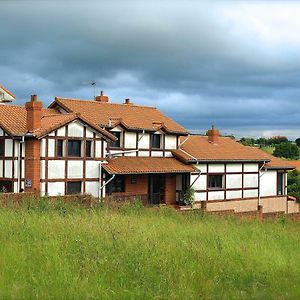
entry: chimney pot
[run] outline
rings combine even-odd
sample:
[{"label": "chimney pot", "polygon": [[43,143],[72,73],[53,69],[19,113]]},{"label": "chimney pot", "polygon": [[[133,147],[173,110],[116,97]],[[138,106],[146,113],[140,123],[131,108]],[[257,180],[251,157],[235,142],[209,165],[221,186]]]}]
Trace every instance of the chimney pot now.
[{"label": "chimney pot", "polygon": [[37,100],[37,95],[31,95],[31,102],[36,102]]}]

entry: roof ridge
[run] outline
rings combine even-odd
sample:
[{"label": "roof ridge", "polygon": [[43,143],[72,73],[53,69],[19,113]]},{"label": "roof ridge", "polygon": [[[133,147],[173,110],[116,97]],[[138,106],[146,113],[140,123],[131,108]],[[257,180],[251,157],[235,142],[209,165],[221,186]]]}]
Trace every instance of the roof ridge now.
[{"label": "roof ridge", "polygon": [[103,102],[92,100],[87,99],[69,98],[59,97],[55,97],[56,100],[61,101],[67,100],[72,101],[88,102],[93,103],[108,105],[113,105],[127,107],[140,107],[145,108],[156,109],[157,111],[157,107],[153,106],[141,105],[137,105],[132,103],[131,105],[127,105],[123,103],[119,103]]}]

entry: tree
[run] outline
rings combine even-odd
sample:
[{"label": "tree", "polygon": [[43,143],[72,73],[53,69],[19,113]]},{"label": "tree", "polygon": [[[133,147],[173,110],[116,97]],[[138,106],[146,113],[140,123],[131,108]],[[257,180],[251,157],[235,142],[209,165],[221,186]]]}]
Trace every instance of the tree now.
[{"label": "tree", "polygon": [[297,138],[295,141],[296,144],[299,148],[300,146],[300,138]]},{"label": "tree", "polygon": [[287,189],[288,195],[296,197],[299,202],[300,198],[300,172],[296,170],[294,170],[288,173],[287,182]]},{"label": "tree", "polygon": [[291,159],[297,159],[299,156],[299,149],[296,145],[291,143],[292,142],[286,142],[276,145],[273,155],[277,157],[281,157]]}]

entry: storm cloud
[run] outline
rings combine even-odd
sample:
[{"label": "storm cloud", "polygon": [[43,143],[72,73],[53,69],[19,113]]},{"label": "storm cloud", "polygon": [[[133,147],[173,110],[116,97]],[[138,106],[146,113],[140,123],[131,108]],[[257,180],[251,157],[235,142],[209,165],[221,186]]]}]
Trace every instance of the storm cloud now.
[{"label": "storm cloud", "polygon": [[126,98],[131,98],[134,103],[156,106],[188,129],[203,132],[213,123],[227,134],[258,136],[287,135],[291,138],[300,137],[300,110],[299,106],[300,86],[300,18],[300,4],[294,2],[222,1],[65,1],[6,1],[0,0],[0,83],[17,95],[16,104],[22,104],[35,92],[47,105],[57,96],[91,99],[95,93],[89,82],[96,81],[96,92],[103,90],[115,102],[121,102]]}]

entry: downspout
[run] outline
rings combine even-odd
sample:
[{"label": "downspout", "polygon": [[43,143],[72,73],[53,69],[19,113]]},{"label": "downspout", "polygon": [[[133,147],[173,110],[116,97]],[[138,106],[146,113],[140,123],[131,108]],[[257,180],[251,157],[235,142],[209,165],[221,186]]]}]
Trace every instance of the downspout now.
[{"label": "downspout", "polygon": [[260,205],[260,199],[261,201],[260,192],[260,187],[261,187],[260,183],[260,179],[265,173],[265,172],[261,174],[261,170],[265,167],[266,163],[265,161],[264,161],[262,166],[260,167],[259,172],[259,178],[258,187],[259,185],[258,194],[258,208]]},{"label": "downspout", "polygon": [[19,146],[18,157],[18,183],[17,185],[20,193],[21,189],[21,178],[22,176],[21,171],[21,167],[22,161],[21,152],[23,147],[22,146],[25,140],[25,136],[23,135],[21,138]]},{"label": "downspout", "polygon": [[[103,188],[114,179],[116,175],[114,173],[111,178],[103,184],[100,188],[100,193],[102,193]],[[97,200],[100,202],[100,199]]]},{"label": "downspout", "polygon": [[98,184],[99,182],[98,195],[98,199],[99,203],[102,197],[102,190],[101,186],[102,174],[102,164],[107,164],[107,162],[105,161],[100,161],[99,164],[99,179]]}]

